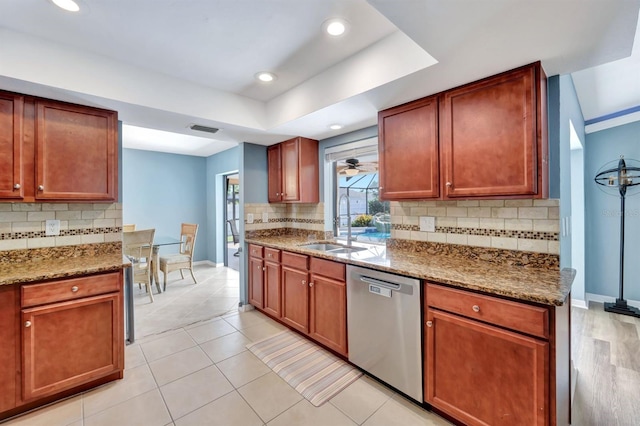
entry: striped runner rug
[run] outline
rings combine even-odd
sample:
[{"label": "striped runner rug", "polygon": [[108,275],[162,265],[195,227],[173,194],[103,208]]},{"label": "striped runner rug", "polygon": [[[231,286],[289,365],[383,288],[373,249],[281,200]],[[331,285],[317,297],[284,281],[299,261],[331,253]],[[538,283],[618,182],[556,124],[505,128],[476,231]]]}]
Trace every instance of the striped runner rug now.
[{"label": "striped runner rug", "polygon": [[246,347],[311,403],[316,407],[323,404],[360,377],[362,373],[357,369],[336,356],[291,331],[284,331],[271,337],[247,345]]}]

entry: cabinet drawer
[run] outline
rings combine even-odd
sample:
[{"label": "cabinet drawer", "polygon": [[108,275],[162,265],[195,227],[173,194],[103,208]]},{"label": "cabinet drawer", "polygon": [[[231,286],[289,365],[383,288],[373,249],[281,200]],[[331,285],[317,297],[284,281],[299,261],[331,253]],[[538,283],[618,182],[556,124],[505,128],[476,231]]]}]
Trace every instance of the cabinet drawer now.
[{"label": "cabinet drawer", "polygon": [[69,279],[60,281],[23,285],[21,289],[21,305],[23,308],[33,306],[81,298],[96,295],[119,291],[120,287],[120,272],[114,272],[114,273]]},{"label": "cabinet drawer", "polygon": [[428,283],[426,287],[426,302],[429,306],[518,331],[543,338],[549,338],[549,314],[546,308],[538,307],[454,289]]},{"label": "cabinet drawer", "polygon": [[310,260],[310,271],[314,274],[316,274],[335,279],[339,281],[345,281],[345,264],[341,263],[318,258],[312,257]]},{"label": "cabinet drawer", "polygon": [[308,270],[308,256],[304,255],[287,252],[282,252],[281,256],[282,260],[281,262],[283,266],[287,266],[291,268],[299,269],[304,271]]},{"label": "cabinet drawer", "polygon": [[249,253],[250,257],[255,257],[262,258],[263,256],[263,247],[258,245],[250,244],[249,247]]},{"label": "cabinet drawer", "polygon": [[271,248],[265,248],[264,251],[264,259],[268,261],[276,262],[280,262],[280,250],[275,249]]}]

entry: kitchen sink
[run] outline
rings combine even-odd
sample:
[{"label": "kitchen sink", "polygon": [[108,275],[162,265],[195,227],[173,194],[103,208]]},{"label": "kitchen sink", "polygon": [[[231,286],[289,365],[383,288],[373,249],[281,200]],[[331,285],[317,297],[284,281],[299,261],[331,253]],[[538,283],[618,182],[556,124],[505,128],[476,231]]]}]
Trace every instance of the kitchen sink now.
[{"label": "kitchen sink", "polygon": [[325,252],[333,254],[346,254],[366,250],[366,247],[356,247],[354,246],[350,247],[342,245],[337,244],[325,243],[314,243],[312,244],[307,244],[302,246],[303,248]]}]

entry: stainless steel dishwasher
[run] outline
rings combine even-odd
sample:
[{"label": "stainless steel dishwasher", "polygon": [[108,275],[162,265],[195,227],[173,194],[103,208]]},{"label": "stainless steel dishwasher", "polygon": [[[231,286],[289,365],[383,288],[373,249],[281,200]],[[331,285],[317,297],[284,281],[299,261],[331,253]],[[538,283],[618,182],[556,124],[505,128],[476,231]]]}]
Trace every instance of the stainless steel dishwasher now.
[{"label": "stainless steel dishwasher", "polygon": [[381,380],[421,403],[423,399],[421,349],[420,280],[364,268],[347,265],[347,313],[349,361]]}]

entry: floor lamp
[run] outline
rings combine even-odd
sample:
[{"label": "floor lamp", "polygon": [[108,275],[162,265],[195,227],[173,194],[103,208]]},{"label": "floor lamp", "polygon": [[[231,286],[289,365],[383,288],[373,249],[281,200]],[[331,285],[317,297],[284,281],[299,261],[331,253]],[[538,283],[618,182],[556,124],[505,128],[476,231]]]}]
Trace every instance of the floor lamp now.
[{"label": "floor lamp", "polygon": [[628,306],[627,302],[624,298],[624,247],[625,225],[625,201],[627,193],[627,189],[640,184],[640,168],[631,166],[627,166],[623,156],[619,159],[617,167],[608,169],[598,173],[595,177],[595,182],[600,185],[610,188],[614,188],[618,190],[620,197],[621,206],[620,211],[620,243],[619,286],[619,296],[614,303],[604,303],[604,311],[611,312],[631,316],[640,317],[640,310],[636,308]]}]

